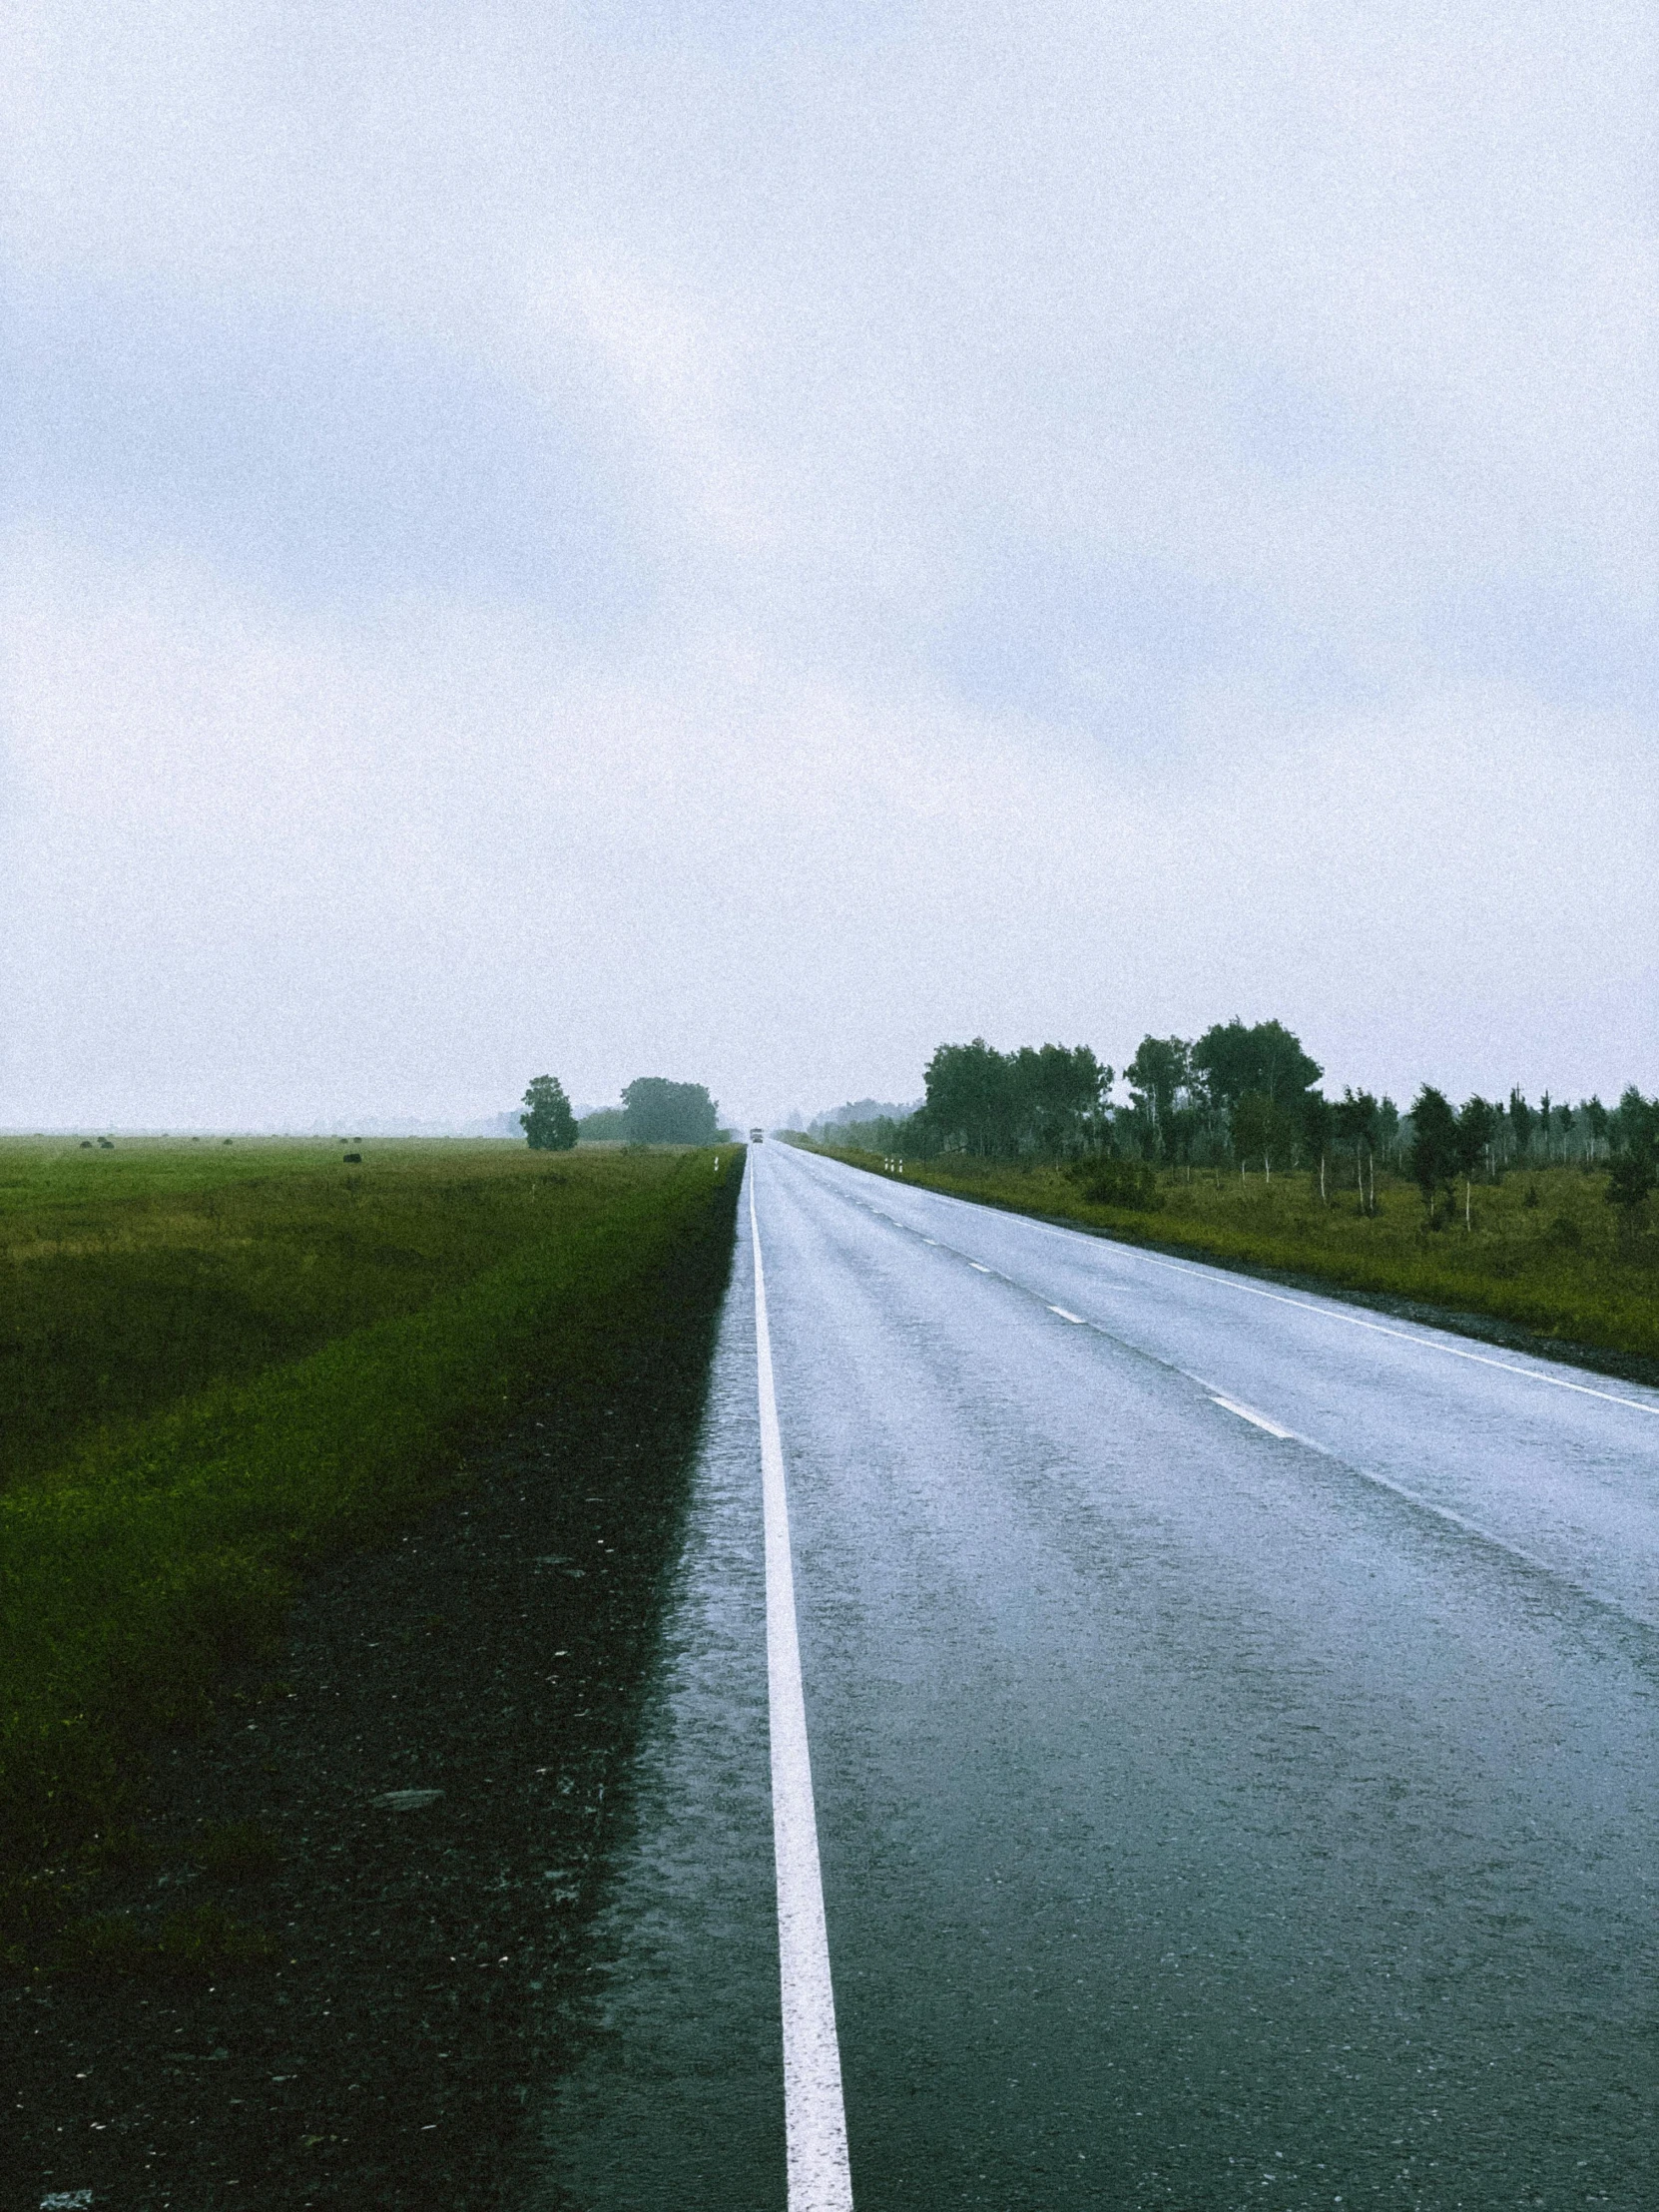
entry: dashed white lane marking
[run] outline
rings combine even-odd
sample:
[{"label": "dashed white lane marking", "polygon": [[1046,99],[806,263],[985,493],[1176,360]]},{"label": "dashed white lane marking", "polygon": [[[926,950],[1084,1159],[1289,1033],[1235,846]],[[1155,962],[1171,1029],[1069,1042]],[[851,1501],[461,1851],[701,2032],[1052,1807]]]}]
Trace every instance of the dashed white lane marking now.
[{"label": "dashed white lane marking", "polygon": [[1075,1326],[1088,1326],[1085,1319],[1057,1305],[1049,1305],[1047,1310],[1067,1322]]},{"label": "dashed white lane marking", "polygon": [[[1296,1308],[1328,1321],[1391,1338],[1422,1350],[1480,1365],[1526,1380],[1659,1417],[1659,1403],[1639,1400],[1438,1341],[1423,1324],[1421,1334],[1363,1319],[1358,1315],[1240,1281],[1222,1267],[1168,1260],[1112,1237],[1095,1238],[1085,1231],[1062,1228],[1031,1220],[1026,1224],[1038,1234],[1072,1243],[1087,1237],[1091,1243],[1105,1243],[1134,1259],[1169,1272],[1198,1277],[1209,1286]],[[973,1201],[955,1200],[965,1206]]]},{"label": "dashed white lane marking", "polygon": [[[1185,1369],[1175,1368],[1218,1405],[1286,1440],[1291,1440],[1346,1468],[1353,1475],[1555,1581],[1565,1582],[1595,1603],[1648,1627],[1652,1622],[1630,1606],[1449,1507],[1436,1502],[1299,1432],[1282,1427],[1215,1390],[1207,1381]],[[1164,1260],[1131,1247],[1117,1248],[1172,1272],[1199,1276],[1206,1282],[1261,1297],[1435,1351],[1648,1412],[1659,1408],[1438,1343],[1431,1339],[1366,1321],[1358,1317],[1229,1279],[1223,1271]],[[1136,1351],[1162,1368],[1170,1364],[1115,1335],[1100,1322],[1086,1324],[1057,1306],[1046,1309]],[[1045,1235],[1073,1240],[1085,1233],[1031,1221],[1028,1226]],[[1016,1280],[971,1260],[970,1267],[1013,1285]],[[896,1228],[908,1228],[895,1217],[881,1216]]]},{"label": "dashed white lane marking", "polygon": [[1277,1437],[1287,1440],[1301,1440],[1294,1431],[1280,1425],[1263,1414],[1229,1398],[1212,1392],[1212,1402]]},{"label": "dashed white lane marking", "polygon": [[753,1167],[749,1191],[755,1283],[757,1354],[765,1534],[769,1703],[782,2001],[789,2212],[851,2212],[852,2195],[798,1636],[785,1473],[774,1380]]},{"label": "dashed white lane marking", "polygon": [[[1065,1228],[1027,1218],[1027,1226],[1041,1236],[1075,1242],[1105,1243],[1147,1265],[1183,1275],[1196,1276],[1210,1286],[1288,1306],[1339,1323],[1554,1387],[1659,1417],[1659,1402],[1637,1400],[1557,1376],[1446,1344],[1429,1334],[1397,1329],[1335,1308],[1242,1282],[1222,1268],[1169,1260],[1115,1238],[1095,1238],[1085,1230]],[[971,1205],[975,1203],[940,1193],[926,1194],[947,1205]],[[895,1217],[887,1216],[894,1227],[907,1227]]]}]

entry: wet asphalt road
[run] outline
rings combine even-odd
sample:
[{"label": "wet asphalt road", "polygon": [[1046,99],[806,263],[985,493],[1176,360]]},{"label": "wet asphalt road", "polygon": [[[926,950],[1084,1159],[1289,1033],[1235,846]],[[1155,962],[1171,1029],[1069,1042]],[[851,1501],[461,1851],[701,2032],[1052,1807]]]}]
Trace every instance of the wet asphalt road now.
[{"label": "wet asphalt road", "polygon": [[[1654,2206],[1659,1769],[1659,1394],[896,1185],[774,1145],[755,1154],[855,2202],[865,2212],[953,2207]],[[757,2212],[786,2201],[752,1270],[740,1236],[687,1541],[602,1938],[601,2034],[542,2114],[538,2205]]]}]

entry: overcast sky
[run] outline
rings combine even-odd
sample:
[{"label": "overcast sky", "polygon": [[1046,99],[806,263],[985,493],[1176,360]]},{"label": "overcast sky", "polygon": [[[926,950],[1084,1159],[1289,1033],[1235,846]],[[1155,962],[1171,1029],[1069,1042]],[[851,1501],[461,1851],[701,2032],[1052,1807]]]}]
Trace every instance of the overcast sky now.
[{"label": "overcast sky", "polygon": [[1142,1034],[1280,1016],[1341,1088],[1659,1089],[1659,341],[1656,337],[1656,18],[1648,4],[915,3],[290,5],[12,0],[0,85],[5,162],[5,717],[0,764],[0,1123],[278,1126],[348,1115],[467,1116],[508,1106],[543,1069],[594,1103],[642,1072],[706,1082],[736,1115],[913,1094],[939,1040],[1088,1042],[1121,1067]]}]

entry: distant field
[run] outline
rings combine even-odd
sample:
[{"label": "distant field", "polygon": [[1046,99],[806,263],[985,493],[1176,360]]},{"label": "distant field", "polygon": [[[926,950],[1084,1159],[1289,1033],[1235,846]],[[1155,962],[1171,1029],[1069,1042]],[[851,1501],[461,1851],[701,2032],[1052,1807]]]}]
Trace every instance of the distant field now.
[{"label": "distant field", "polygon": [[[1603,1200],[1606,1177],[1572,1168],[1514,1169],[1499,1186],[1473,1186],[1470,1230],[1464,1230],[1460,1198],[1455,1220],[1430,1233],[1415,1187],[1379,1173],[1376,1217],[1363,1215],[1354,1191],[1334,1188],[1326,1205],[1308,1172],[1241,1179],[1237,1171],[1162,1170],[1151,1209],[1090,1204],[1075,1181],[1057,1167],[1018,1168],[953,1156],[947,1161],[904,1161],[904,1181],[1024,1212],[1072,1220],[1126,1239],[1325,1280],[1335,1286],[1486,1315],[1566,1343],[1659,1360],[1659,1238],[1651,1233],[1621,1243],[1614,1209]],[[872,1172],[884,1172],[877,1156],[846,1150],[835,1155]]]},{"label": "distant field", "polygon": [[606,1206],[631,1185],[584,1159],[579,1170],[506,1144],[400,1141],[366,1146],[361,1168],[343,1166],[340,1145],[243,1139],[230,1146],[123,1139],[114,1152],[82,1152],[73,1143],[0,1141],[0,1480],[7,1484],[60,1463],[74,1445],[222,1382],[242,1382],[366,1326],[405,1315],[476,1277],[538,1233],[554,1192],[568,1221]]},{"label": "distant field", "polygon": [[109,1824],[133,1750],[152,1731],[201,1719],[219,1666],[274,1633],[298,1565],[331,1547],[372,1535],[462,1478],[461,1451],[534,1388],[595,1386],[650,1305],[654,1280],[688,1240],[731,1239],[735,1148],[544,1155],[494,1142],[365,1142],[361,1166],[343,1165],[340,1146],[251,1139],[231,1144],[122,1141],[112,1153],[49,1140],[0,1140],[0,1859],[18,1865]]}]

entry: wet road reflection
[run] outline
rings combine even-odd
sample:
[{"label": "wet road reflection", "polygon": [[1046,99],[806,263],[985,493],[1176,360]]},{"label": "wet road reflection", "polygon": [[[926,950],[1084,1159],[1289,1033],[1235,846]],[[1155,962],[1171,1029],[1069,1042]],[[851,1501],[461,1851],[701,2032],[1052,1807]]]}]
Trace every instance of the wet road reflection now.
[{"label": "wet road reflection", "polygon": [[[1362,1332],[1313,1303],[1244,1298],[1236,1281],[883,1183],[777,1147],[756,1158],[855,2196],[858,2206],[1476,2206],[1644,2201],[1654,2099],[1655,1589],[1659,1589],[1659,1399],[1619,1384],[1590,1396],[1443,1353],[1429,1332]],[[608,2035],[547,2116],[552,2204],[776,2207],[785,2201],[750,1281],[734,1274],[693,1527],[638,1805],[608,1927]]]}]

